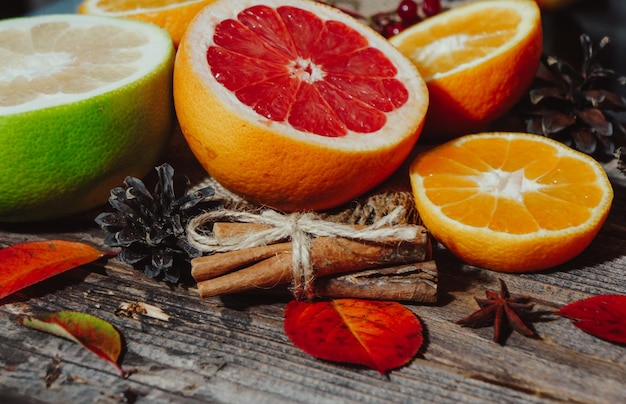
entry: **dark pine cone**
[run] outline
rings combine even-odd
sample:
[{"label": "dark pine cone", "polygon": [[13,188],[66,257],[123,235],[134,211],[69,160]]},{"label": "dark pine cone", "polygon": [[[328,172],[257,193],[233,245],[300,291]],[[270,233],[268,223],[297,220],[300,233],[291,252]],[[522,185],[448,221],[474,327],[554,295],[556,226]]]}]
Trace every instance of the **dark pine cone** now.
[{"label": "dark pine cone", "polygon": [[626,173],[626,146],[621,146],[616,152],[616,157],[618,160],[618,166],[617,164],[618,169],[625,173]]},{"label": "dark pine cone", "polygon": [[[204,201],[208,197],[214,195],[214,189],[210,187],[203,188],[187,195],[189,180],[185,177],[174,177],[174,169],[167,163],[156,168],[158,181],[151,194],[141,180],[130,176],[124,180],[124,187],[117,187],[111,190],[109,203],[117,212],[105,212],[98,215],[95,220],[100,227],[108,232],[104,242],[111,247],[121,247],[120,260],[144,271],[148,277],[160,279],[173,283],[178,283],[183,275],[190,275],[190,260],[203,254],[191,245],[186,238],[186,227],[189,220],[202,209],[214,209],[218,207],[215,201]],[[176,192],[178,188],[183,188],[183,196],[177,199]]]},{"label": "dark pine cone", "polygon": [[599,53],[609,44],[609,38],[603,38],[595,49],[588,35],[583,34],[580,38],[583,51],[583,61],[580,70],[576,70],[568,63],[555,57],[543,55],[542,62],[550,74],[549,78],[537,77],[527,99],[522,102],[520,114],[525,118],[528,132],[539,134],[558,140],[582,152],[601,158],[613,157],[616,148],[625,145],[626,131],[618,115],[626,110],[626,102],[623,97],[605,88],[615,84],[626,84],[626,78],[618,76],[615,71],[601,67],[597,61]]}]

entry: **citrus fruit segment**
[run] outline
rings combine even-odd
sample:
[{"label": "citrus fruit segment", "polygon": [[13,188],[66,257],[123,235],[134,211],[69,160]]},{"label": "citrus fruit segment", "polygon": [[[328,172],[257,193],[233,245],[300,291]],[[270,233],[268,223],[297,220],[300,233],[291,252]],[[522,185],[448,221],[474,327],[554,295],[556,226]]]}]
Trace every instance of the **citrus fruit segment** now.
[{"label": "citrus fruit segment", "polygon": [[78,12],[84,14],[99,15],[113,17],[130,18],[153,23],[167,30],[170,34],[175,46],[177,46],[189,23],[197,12],[205,6],[215,0],[85,0],[78,6]]},{"label": "citrus fruit segment", "polygon": [[325,209],[350,201],[387,178],[405,159],[419,136],[428,104],[427,88],[412,63],[374,31],[336,9],[319,3],[300,0],[272,0],[260,5],[253,1],[230,2],[218,0],[197,14],[181,42],[177,55],[174,74],[174,96],[178,121],[191,149],[207,171],[225,187],[253,202],[288,211]]},{"label": "citrus fruit segment", "polygon": [[135,21],[78,15],[51,15],[0,21],[0,145],[0,175],[0,222],[30,221],[56,218],[87,210],[105,202],[111,188],[120,184],[127,175],[142,176],[152,169],[169,139],[173,122],[172,77],[174,50],[168,33],[154,25]]},{"label": "citrus fruit segment", "polygon": [[392,43],[414,62],[427,83],[430,96],[430,105],[424,130],[424,136],[442,139],[481,131],[507,111],[523,96],[536,74],[542,49],[542,34],[540,10],[533,0],[486,0],[465,4],[451,9],[416,24],[390,39]]},{"label": "citrus fruit segment", "polygon": [[457,256],[471,264],[498,271],[509,272],[529,272],[549,268],[565,262],[576,256],[588,246],[606,219],[613,199],[613,190],[605,171],[597,161],[558,142],[538,135],[515,133],[485,133],[463,136],[437,147],[418,156],[410,167],[411,184],[420,216],[432,235]]}]

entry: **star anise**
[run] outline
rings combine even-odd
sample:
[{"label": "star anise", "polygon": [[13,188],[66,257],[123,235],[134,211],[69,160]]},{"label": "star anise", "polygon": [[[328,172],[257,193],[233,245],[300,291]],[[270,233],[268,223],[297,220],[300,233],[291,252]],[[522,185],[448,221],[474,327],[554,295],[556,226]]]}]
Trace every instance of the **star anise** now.
[{"label": "star anise", "polygon": [[493,341],[499,343],[507,326],[511,327],[515,331],[527,337],[536,337],[535,331],[525,324],[524,319],[532,310],[534,306],[530,296],[514,295],[510,294],[505,283],[500,278],[500,294],[493,290],[485,290],[486,299],[474,298],[480,307],[480,309],[469,316],[456,322],[456,323],[465,327],[479,328],[493,325],[494,329]]},{"label": "star anise", "polygon": [[626,84],[626,78],[618,75],[615,71],[602,67],[597,58],[610,42],[608,37],[603,37],[595,48],[588,34],[584,34],[580,36],[583,53],[582,66],[578,70],[565,61],[555,56],[542,55],[542,64],[546,67],[547,75],[538,75],[527,97],[518,106],[519,113],[525,121],[527,131],[556,139],[584,153],[602,158],[612,157],[616,148],[626,144],[626,131],[619,115],[626,110],[626,99],[609,89],[613,86]]},{"label": "star anise", "polygon": [[[202,209],[213,209],[219,207],[216,202],[206,199],[214,194],[214,188],[206,187],[187,194],[189,180],[185,177],[174,177],[174,169],[167,163],[156,168],[158,179],[152,194],[140,179],[130,176],[124,180],[124,187],[117,187],[111,190],[109,203],[117,212],[105,212],[98,215],[95,220],[100,227],[109,232],[104,241],[109,247],[122,247],[118,256],[120,260],[142,270],[150,278],[157,278],[173,283],[180,282],[181,276],[190,275],[190,260],[203,254],[187,241],[186,227],[189,220]],[[176,197],[176,190],[184,189],[181,197]]]}]

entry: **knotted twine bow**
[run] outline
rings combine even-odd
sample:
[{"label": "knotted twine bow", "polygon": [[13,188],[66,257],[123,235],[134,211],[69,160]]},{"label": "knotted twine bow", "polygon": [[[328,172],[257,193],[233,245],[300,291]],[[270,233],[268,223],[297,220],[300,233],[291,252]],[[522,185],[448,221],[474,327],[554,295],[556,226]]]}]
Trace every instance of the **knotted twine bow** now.
[{"label": "knotted twine bow", "polygon": [[[300,300],[304,295],[308,299],[313,298],[313,282],[315,275],[311,260],[311,240],[316,237],[340,237],[349,239],[375,242],[381,238],[394,237],[404,241],[418,237],[419,230],[416,226],[398,225],[391,227],[406,210],[402,207],[397,207],[393,211],[370,226],[359,229],[349,225],[327,221],[312,213],[300,213],[282,214],[273,210],[265,210],[259,214],[250,212],[227,210],[210,211],[190,219],[187,230],[187,236],[191,244],[204,253],[210,254],[240,250],[276,243],[287,239],[292,242],[293,262],[294,296]],[[231,237],[226,240],[218,240],[205,230],[209,224],[221,221],[230,221],[265,225],[270,227],[254,233]]]}]

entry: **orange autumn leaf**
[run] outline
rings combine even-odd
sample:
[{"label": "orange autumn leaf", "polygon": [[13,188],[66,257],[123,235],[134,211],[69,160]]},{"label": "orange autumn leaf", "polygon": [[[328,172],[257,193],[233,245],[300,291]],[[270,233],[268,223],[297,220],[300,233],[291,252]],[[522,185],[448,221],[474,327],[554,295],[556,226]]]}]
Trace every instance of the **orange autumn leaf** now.
[{"label": "orange autumn leaf", "polygon": [[118,331],[109,323],[97,317],[80,312],[68,311],[63,311],[44,315],[39,317],[25,317],[20,320],[22,324],[29,327],[71,340],[81,345],[103,359],[111,363],[122,377],[127,377],[128,375],[121,367],[118,362],[122,349],[121,337]]},{"label": "orange autumn leaf", "polygon": [[350,299],[335,299],[335,300],[311,303],[299,301],[292,301],[286,306],[284,327],[287,335],[295,345],[307,353],[318,358],[337,362],[358,364],[370,367],[383,374],[387,371],[404,365],[417,353],[423,341],[421,324],[418,318],[409,310],[399,303]]},{"label": "orange autumn leaf", "polygon": [[114,253],[104,252],[84,243],[58,240],[28,242],[14,245],[0,250],[0,299],[24,288],[74,268],[96,260],[106,255],[113,255]]}]

